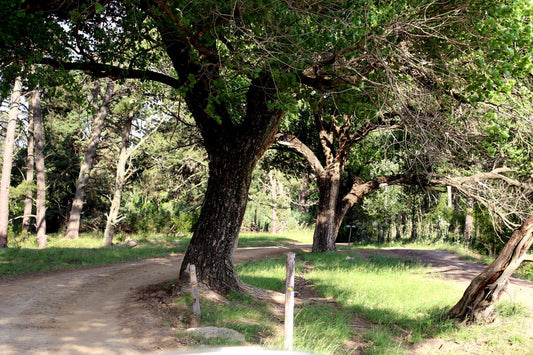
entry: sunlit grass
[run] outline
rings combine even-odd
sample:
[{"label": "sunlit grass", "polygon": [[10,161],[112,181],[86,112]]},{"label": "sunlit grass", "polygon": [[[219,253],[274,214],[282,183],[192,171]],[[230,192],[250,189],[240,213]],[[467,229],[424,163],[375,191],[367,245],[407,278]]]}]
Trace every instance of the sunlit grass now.
[{"label": "sunlit grass", "polygon": [[[444,319],[444,315],[460,297],[464,290],[452,282],[426,275],[426,267],[418,263],[378,256],[365,260],[356,254],[350,255],[354,260],[346,260],[347,253],[297,253],[297,274],[303,273],[305,265],[311,265],[304,276],[314,284],[316,290],[321,296],[336,300],[336,303],[316,302],[297,305],[295,311],[294,348],[298,351],[319,354],[344,354],[354,350],[345,346],[354,336],[362,336],[368,344],[364,353],[373,354],[410,354],[414,346],[432,338],[439,338],[462,349],[459,353],[469,353],[473,348],[475,353],[493,353],[490,349],[497,349],[497,353],[519,353],[518,349],[529,349],[532,339],[524,329],[524,310],[520,305],[501,302],[497,308],[500,322],[488,326],[476,325],[467,326]],[[243,332],[248,342],[272,348],[281,348],[283,344],[283,334],[282,313],[273,312],[271,306],[244,296],[230,295],[228,304],[218,304],[205,300],[201,303],[207,314],[201,317],[202,325],[224,326]],[[258,287],[280,291],[284,290],[285,268],[285,257],[238,264],[237,270],[243,280]],[[364,317],[371,327],[356,335],[351,324],[356,317]]]},{"label": "sunlit grass", "polygon": [[[374,345],[366,352],[383,354],[398,353],[408,353],[410,346],[429,338],[440,337],[453,342],[467,341],[472,333],[482,333],[486,326],[477,325],[465,327],[443,318],[444,314],[456,303],[464,290],[452,282],[425,275],[425,269],[422,265],[397,259],[377,256],[365,260],[355,254],[350,256],[355,260],[346,260],[346,254],[331,253],[319,255],[302,253],[301,258],[312,262],[315,267],[305,276],[314,283],[317,291],[325,296],[335,298],[343,308],[351,313],[360,315],[376,325],[373,329],[365,333],[366,339]],[[514,339],[514,343],[519,343],[525,339],[533,340],[523,333],[521,325],[524,313],[520,311],[521,307],[503,302],[497,308],[501,319],[508,323],[508,327],[499,333],[484,334],[486,341],[497,345],[506,351],[512,351],[514,345],[505,339]]]},{"label": "sunlit grass", "polygon": [[313,231],[294,231],[296,232],[278,233],[274,234],[262,232],[252,233],[240,233],[238,244],[239,247],[249,247],[272,246],[290,245],[299,244],[312,244],[313,238]]},{"label": "sunlit grass", "polygon": [[[67,269],[85,266],[100,265],[162,256],[178,252],[184,251],[188,242],[188,238],[168,238],[167,236],[147,235],[132,236],[132,240],[138,238],[139,244],[134,248],[122,248],[118,247],[102,248],[102,235],[82,234],[78,239],[70,240],[58,235],[50,234],[48,238],[48,246],[43,249],[38,249],[35,238],[28,239],[6,249],[0,249],[0,277],[31,272]],[[118,235],[117,242],[122,238]]]},{"label": "sunlit grass", "polygon": [[[60,234],[48,234],[48,247],[39,250],[35,236],[30,236],[26,238],[19,236],[10,239],[9,249],[0,249],[0,277],[38,271],[47,271],[113,263],[162,256],[185,251],[191,236],[176,236],[165,234],[137,234],[133,235],[117,234],[114,239],[115,244],[122,242],[127,238],[138,240],[138,245],[133,248],[102,248],[103,235],[99,233],[82,233],[78,239],[66,239]],[[252,247],[303,244],[312,243],[312,232],[292,232],[275,234],[265,233],[242,233],[239,240],[239,247]]]},{"label": "sunlit grass", "polygon": [[[362,249],[372,249],[396,247],[403,248],[433,250],[441,250],[451,252],[459,255],[461,259],[479,263],[485,265],[489,265],[494,261],[495,257],[480,254],[480,253],[469,248],[459,243],[446,243],[442,242],[432,243],[412,243],[406,240],[404,241],[399,241],[388,243],[373,244],[349,246],[341,246],[339,250]],[[513,276],[528,280],[533,281],[533,263],[522,263],[522,264]]]}]

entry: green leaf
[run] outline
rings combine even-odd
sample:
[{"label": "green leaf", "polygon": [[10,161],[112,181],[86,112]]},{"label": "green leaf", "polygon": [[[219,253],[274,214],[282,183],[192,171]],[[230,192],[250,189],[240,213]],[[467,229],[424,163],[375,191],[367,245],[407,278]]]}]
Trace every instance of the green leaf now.
[{"label": "green leaf", "polygon": [[99,14],[105,11],[105,7],[101,4],[97,2],[96,4],[95,2],[95,10],[96,14]]}]

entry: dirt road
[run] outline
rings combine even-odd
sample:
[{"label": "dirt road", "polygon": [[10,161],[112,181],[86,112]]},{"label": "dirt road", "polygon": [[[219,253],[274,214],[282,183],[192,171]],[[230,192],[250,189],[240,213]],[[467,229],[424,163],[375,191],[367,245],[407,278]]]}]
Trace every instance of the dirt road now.
[{"label": "dirt road", "polygon": [[[125,263],[107,266],[26,276],[0,281],[0,354],[136,354],[156,350],[158,326],[149,313],[137,308],[127,308],[135,289],[152,284],[160,283],[176,278],[181,259],[180,255]],[[398,249],[385,249],[380,251],[364,250],[360,253],[373,253],[378,252],[405,258],[418,259],[433,266],[432,272],[444,273],[446,277],[462,283],[466,287],[471,279],[483,268],[479,265],[463,261],[453,254],[441,251]],[[236,256],[237,261],[280,255],[302,247],[274,247],[239,249]],[[526,303],[533,308],[533,283],[514,279],[509,294],[511,298]],[[149,334],[145,339],[139,339],[139,326],[144,334]]]},{"label": "dirt road", "polygon": [[[124,263],[94,268],[88,268],[20,277],[9,280],[0,280],[0,354],[135,354],[153,350],[153,341],[144,342],[137,338],[139,326],[147,327],[146,332],[153,331],[149,314],[138,314],[142,310],[136,309],[135,319],[131,321],[125,318],[132,315],[125,303],[131,302],[131,296],[135,289],[152,284],[160,283],[177,278],[182,255]],[[235,257],[237,261],[280,255],[301,247],[267,247],[240,249]]]}]

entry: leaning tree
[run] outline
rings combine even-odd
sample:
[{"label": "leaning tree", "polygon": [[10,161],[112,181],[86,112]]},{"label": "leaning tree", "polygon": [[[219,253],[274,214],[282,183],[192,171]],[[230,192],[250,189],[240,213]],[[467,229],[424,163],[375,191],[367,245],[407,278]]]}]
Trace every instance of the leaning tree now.
[{"label": "leaning tree", "polygon": [[342,48],[349,46],[350,36],[340,39],[344,28],[358,28],[354,24],[362,19],[371,9],[346,1],[321,1],[311,4],[286,2],[258,3],[251,1],[232,3],[216,1],[49,1],[1,2],[7,14],[0,28],[4,41],[0,53],[5,74],[15,73],[19,62],[52,66],[64,70],[83,70],[97,77],[150,80],[168,85],[176,90],[176,101],[180,96],[184,99],[202,136],[209,161],[209,176],[207,190],[199,219],[181,268],[182,275],[189,263],[196,264],[199,278],[213,288],[222,292],[243,287],[234,270],[232,259],[247,201],[252,171],[259,159],[272,143],[283,115],[291,106],[300,83],[316,87],[333,87],[340,79],[317,74],[312,70],[316,63],[322,72],[335,63],[327,63],[333,55],[335,62],[343,56]]},{"label": "leaning tree", "polygon": [[[64,70],[82,70],[94,76],[121,79],[143,79],[161,83],[176,89],[176,100],[181,97],[186,103],[202,136],[209,161],[209,176],[207,190],[198,223],[183,261],[181,271],[184,276],[187,263],[196,264],[199,278],[214,289],[222,292],[245,288],[236,275],[232,259],[247,201],[252,171],[258,160],[272,143],[284,113],[295,107],[296,98],[302,86],[325,92],[335,90],[341,85],[356,85],[383,68],[370,57],[357,55],[384,27],[392,28],[405,11],[418,7],[420,15],[411,28],[421,29],[413,38],[425,38],[424,18],[439,18],[446,24],[449,17],[468,16],[484,8],[484,1],[462,1],[446,3],[401,1],[392,6],[348,1],[284,2],[238,2],[174,0],[87,1],[27,0],[1,2],[5,13],[0,29],[3,42],[0,48],[0,61],[5,77],[17,72],[20,63],[47,65]],[[338,72],[338,66],[351,61],[369,62],[364,71]],[[433,41],[434,48],[442,48],[446,57],[452,49],[437,36]],[[400,30],[383,39],[387,40],[409,35],[409,31]]]}]

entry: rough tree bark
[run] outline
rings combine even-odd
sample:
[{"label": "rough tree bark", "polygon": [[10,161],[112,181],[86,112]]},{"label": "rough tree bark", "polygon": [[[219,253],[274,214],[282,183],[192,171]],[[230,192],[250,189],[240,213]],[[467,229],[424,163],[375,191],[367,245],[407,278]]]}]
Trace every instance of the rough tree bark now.
[{"label": "rough tree bark", "polygon": [[133,113],[129,114],[121,128],[121,143],[117,165],[114,189],[112,201],[107,218],[103,241],[103,246],[111,246],[112,244],[114,234],[115,226],[118,222],[122,191],[126,181],[127,175],[127,171],[126,167],[128,158],[127,150],[129,145],[133,116]]},{"label": "rough tree bark", "polygon": [[19,110],[22,82],[20,77],[17,77],[15,81],[10,101],[10,105],[5,139],[3,156],[2,173],[0,184],[0,248],[6,248],[8,243],[9,206],[9,198],[11,177],[12,161],[16,127],[17,118]]},{"label": "rough tree bark", "polygon": [[521,264],[524,261],[531,261],[531,259],[527,254],[533,242],[533,216],[532,216],[524,222],[519,229],[514,232],[502,251],[494,261],[481,273],[474,279],[465,291],[459,302],[448,312],[447,317],[469,322],[491,322],[495,319],[494,308],[496,302],[504,291],[508,283],[511,276]]},{"label": "rough tree bark", "polygon": [[[93,129],[89,138],[86,152],[80,166],[79,176],[76,185],[75,195],[72,204],[65,238],[74,239],[78,238],[81,219],[81,214],[85,200],[86,186],[88,182],[93,165],[93,161],[97,151],[103,126],[108,112],[108,106],[113,94],[114,86],[114,82],[108,79],[105,93],[97,113],[94,115],[92,123]],[[95,89],[95,98],[99,97],[99,84]]]},{"label": "rough tree bark", "polygon": [[340,216],[337,210],[337,202],[339,197],[340,183],[340,171],[334,168],[317,178],[317,184],[319,192],[318,212],[316,222],[313,239],[313,243],[312,252],[336,251],[335,241],[344,216]]},{"label": "rough tree bark", "polygon": [[198,101],[198,98],[207,96],[201,94],[209,85],[202,79],[195,88],[186,95],[186,100],[202,134],[209,161],[209,177],[204,201],[196,228],[182,263],[180,274],[182,278],[186,278],[186,268],[188,264],[195,264],[197,268],[197,277],[213,289],[225,294],[231,290],[247,290],[236,274],[233,263],[233,254],[238,242],[238,235],[246,208],[252,173],[258,161],[273,142],[284,111],[268,107],[275,98],[276,89],[273,80],[269,74],[263,72],[256,78],[252,80],[246,95],[247,111],[241,122],[237,124],[230,119],[225,107],[219,107],[219,112],[224,114],[221,123],[217,123],[212,117],[206,116],[205,101]]},{"label": "rough tree bark", "polygon": [[[27,183],[32,183],[34,179],[34,169],[35,161],[34,163],[35,151],[34,126],[33,112],[33,108],[30,100],[28,103],[29,106],[28,111],[28,129],[27,136],[28,134],[27,153],[27,166],[26,175],[25,179]],[[31,226],[31,219],[33,204],[33,191],[34,190],[30,189],[27,194],[24,204],[23,217],[22,225],[24,230],[26,234],[29,234]]]},{"label": "rough tree bark", "polygon": [[32,103],[34,124],[35,146],[35,167],[37,187],[36,206],[36,225],[37,239],[39,248],[43,248],[47,246],[46,225],[46,221],[45,217],[46,211],[46,191],[45,170],[44,147],[44,135],[42,121],[41,101],[39,88],[37,88],[33,91],[32,98]]}]

